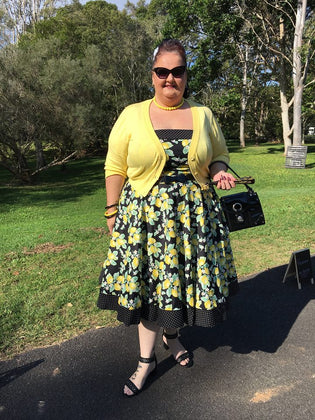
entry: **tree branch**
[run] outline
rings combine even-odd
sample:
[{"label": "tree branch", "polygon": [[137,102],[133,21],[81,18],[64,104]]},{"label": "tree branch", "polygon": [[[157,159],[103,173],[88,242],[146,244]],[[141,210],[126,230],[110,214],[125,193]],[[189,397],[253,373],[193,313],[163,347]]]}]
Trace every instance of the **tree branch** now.
[{"label": "tree branch", "polygon": [[302,82],[304,86],[305,84],[308,70],[310,61],[311,61],[315,51],[314,49],[312,53],[310,53],[310,50],[311,42],[312,41],[308,40],[308,52],[306,58],[305,64],[302,77]]},{"label": "tree branch", "polygon": [[289,136],[293,133],[294,127],[294,125],[292,125],[288,133],[288,137]]},{"label": "tree branch", "polygon": [[31,172],[31,176],[33,176],[40,172],[45,170],[51,167],[64,164],[65,163],[71,159],[71,158],[77,154],[77,151],[75,151],[63,159],[61,160],[55,159],[55,160],[51,162],[47,165],[38,169],[32,173]]},{"label": "tree branch", "polygon": [[[293,27],[295,27],[295,23],[290,15],[285,9],[281,7],[277,4],[273,4],[268,1],[269,0],[264,0],[265,4],[269,5],[271,7],[280,11],[290,20]],[[294,15],[295,16],[296,16],[296,12],[295,11],[290,3],[291,2],[286,1],[286,3],[291,9]]]},{"label": "tree branch", "polygon": [[288,108],[289,108],[293,105],[294,101],[294,96],[293,96],[288,104]]},{"label": "tree branch", "polygon": [[315,78],[309,82],[305,85],[304,84],[304,88],[306,88],[310,85],[315,82]]},{"label": "tree branch", "polygon": [[246,18],[242,9],[237,0],[238,9],[239,7],[240,16],[249,26],[250,27],[260,43],[269,50],[273,52],[277,55],[280,56],[288,62],[292,67],[293,65],[292,61],[281,51],[271,46],[269,39],[267,28],[265,27],[264,20],[262,16],[256,13],[256,17],[262,21],[264,28],[265,35],[267,38],[267,42],[263,40],[256,30],[254,26],[250,20]]}]

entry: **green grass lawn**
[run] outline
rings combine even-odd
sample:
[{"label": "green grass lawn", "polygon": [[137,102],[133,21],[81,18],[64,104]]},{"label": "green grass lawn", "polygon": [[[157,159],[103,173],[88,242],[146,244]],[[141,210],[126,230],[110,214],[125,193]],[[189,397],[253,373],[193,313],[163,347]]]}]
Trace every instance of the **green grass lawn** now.
[{"label": "green grass lawn", "polygon": [[[9,186],[9,175],[0,170],[0,236],[0,353],[2,358],[11,356],[32,347],[56,343],[92,328],[115,325],[115,315],[107,311],[99,311],[96,307],[98,292],[98,276],[105,257],[109,239],[103,214],[105,203],[103,158],[91,158],[70,163],[64,171],[56,167],[43,174],[37,184],[25,187]],[[259,147],[252,146],[242,150],[235,146],[230,146],[232,167],[243,176],[253,176],[256,180],[255,189],[259,194],[265,213],[267,225],[232,233],[231,237],[238,273],[242,276],[267,269],[276,265],[288,263],[292,251],[308,247],[315,253],[314,222],[315,206],[315,144],[308,145],[308,154],[305,169],[285,169],[282,145],[267,144]],[[242,191],[244,187],[238,186],[236,191]]]}]

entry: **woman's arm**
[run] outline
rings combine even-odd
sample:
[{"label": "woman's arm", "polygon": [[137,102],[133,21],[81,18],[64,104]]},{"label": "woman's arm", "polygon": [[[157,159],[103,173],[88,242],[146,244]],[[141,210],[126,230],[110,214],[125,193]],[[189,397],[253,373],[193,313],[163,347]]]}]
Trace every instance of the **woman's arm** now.
[{"label": "woman's arm", "polygon": [[217,185],[215,186],[219,189],[224,189],[228,190],[234,187],[235,187],[235,178],[230,174],[225,171],[227,171],[227,167],[225,163],[217,161],[210,165],[210,173],[211,177],[214,181],[218,181]]},{"label": "woman's arm", "polygon": [[[115,204],[115,206],[109,208],[107,213],[111,213],[118,209],[117,207],[121,191],[125,181],[125,177],[121,175],[111,175],[106,178],[106,188],[107,206],[111,206]],[[116,217],[116,215],[107,219],[107,224],[110,234],[112,234],[113,229]]]}]

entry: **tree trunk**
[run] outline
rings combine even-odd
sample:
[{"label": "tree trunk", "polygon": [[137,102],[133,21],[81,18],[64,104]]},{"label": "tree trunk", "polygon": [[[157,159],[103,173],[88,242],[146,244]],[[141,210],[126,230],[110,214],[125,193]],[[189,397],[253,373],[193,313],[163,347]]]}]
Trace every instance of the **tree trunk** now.
[{"label": "tree trunk", "polygon": [[240,126],[240,147],[244,148],[246,146],[245,141],[245,122],[246,108],[244,108],[243,103],[243,101],[241,107],[242,107],[241,111]]},{"label": "tree trunk", "polygon": [[297,146],[302,144],[302,102],[304,83],[304,79],[305,75],[302,75],[302,64],[300,52],[302,45],[302,40],[304,28],[306,11],[307,0],[299,0],[298,3],[296,18],[295,32],[293,50],[293,76],[294,96],[293,119],[293,145]]},{"label": "tree trunk", "polygon": [[16,161],[17,161],[15,174],[17,178],[21,180],[24,183],[30,183],[31,181],[30,171],[26,158],[20,150],[16,150]]},{"label": "tree trunk", "polygon": [[291,140],[290,136],[291,132],[290,126],[289,115],[289,107],[290,107],[288,103],[285,90],[281,82],[280,84],[280,99],[281,109],[282,127],[282,131],[284,146],[285,148],[284,153],[286,154],[288,146],[292,145],[291,144]]},{"label": "tree trunk", "polygon": [[[282,134],[284,145],[284,154],[286,155],[288,147],[291,145],[291,137],[290,139],[291,131],[290,124],[289,109],[291,105],[288,103],[287,94],[287,73],[286,62],[283,56],[281,56],[280,61],[280,78],[279,82],[280,90],[280,104],[281,108],[282,130]],[[279,30],[280,34],[280,45],[284,54],[285,51],[285,41],[284,26],[284,22],[282,18],[280,18]]]},{"label": "tree trunk", "polygon": [[255,107],[254,105],[255,113],[254,129],[255,135],[255,145],[259,145],[261,140],[263,137],[264,130],[263,129],[265,117],[265,103],[263,102],[262,101],[259,105],[257,98],[255,100]]},{"label": "tree trunk", "polygon": [[245,146],[245,124],[246,110],[248,98],[247,87],[247,74],[248,52],[248,47],[246,44],[245,51],[245,56],[243,60],[243,75],[242,90],[241,107],[240,128],[240,147],[244,148]]},{"label": "tree trunk", "polygon": [[39,140],[35,140],[36,156],[36,169],[39,169],[45,166],[46,164],[44,156],[42,144]]},{"label": "tree trunk", "polygon": [[293,122],[293,145],[296,146],[302,145],[303,136],[302,133],[302,104],[303,88],[303,84],[294,89],[295,92],[294,95]]}]

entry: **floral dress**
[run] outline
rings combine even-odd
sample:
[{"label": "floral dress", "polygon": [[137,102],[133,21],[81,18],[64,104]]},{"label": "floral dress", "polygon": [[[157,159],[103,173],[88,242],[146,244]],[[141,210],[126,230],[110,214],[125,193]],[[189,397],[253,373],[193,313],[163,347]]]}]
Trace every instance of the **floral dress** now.
[{"label": "floral dress", "polygon": [[117,310],[117,319],[127,325],[139,323],[141,318],[156,322],[164,328],[179,328],[185,324],[212,327],[226,318],[228,298],[238,290],[237,278],[228,233],[217,196],[213,187],[203,191],[190,174],[187,159],[193,130],[156,130],[168,158],[163,174],[169,177],[180,174],[187,174],[186,180],[163,182],[163,176],[146,197],[139,196],[127,181],[121,194],[118,211],[107,257],[100,275],[100,292],[98,302],[98,308]]}]

